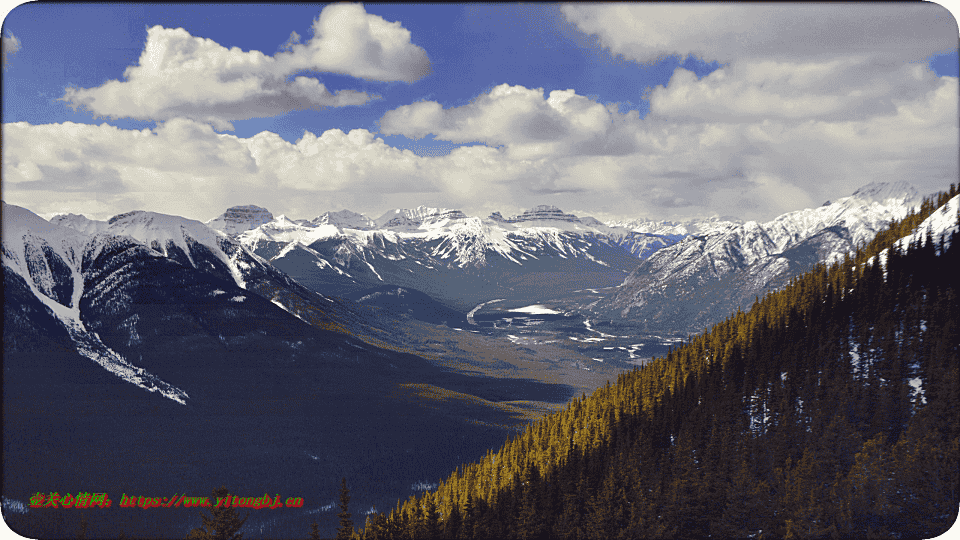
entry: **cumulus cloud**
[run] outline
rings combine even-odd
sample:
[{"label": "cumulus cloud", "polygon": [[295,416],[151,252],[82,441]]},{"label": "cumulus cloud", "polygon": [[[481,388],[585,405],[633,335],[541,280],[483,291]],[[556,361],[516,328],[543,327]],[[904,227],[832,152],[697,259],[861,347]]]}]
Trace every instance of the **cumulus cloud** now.
[{"label": "cumulus cloud", "polygon": [[402,27],[400,22],[389,22],[378,16],[367,14],[361,4],[334,4],[325,8],[312,26],[314,37],[304,45],[292,40],[288,43],[288,51],[280,59],[299,69],[313,69],[338,73],[371,80],[414,82],[431,73],[430,62],[424,50],[411,43],[411,33]]},{"label": "cumulus cloud", "polygon": [[306,70],[338,73],[371,80],[412,82],[429,73],[430,63],[423,49],[411,43],[410,33],[397,22],[389,22],[378,16],[367,14],[362,6],[337,4],[326,7],[313,23],[314,36],[305,44],[294,34],[279,53],[270,57],[258,51],[243,51],[236,47],[229,49],[211,40],[192,36],[183,28],[169,29],[158,26],[149,29],[146,44],[137,65],[128,67],[122,80],[111,80],[96,88],[67,88],[61,99],[74,108],[84,108],[98,116],[144,120],[164,120],[183,117],[209,123],[221,130],[233,129],[231,121],[280,115],[290,111],[361,105],[380,97],[353,90],[330,91],[318,79],[296,74]]},{"label": "cumulus cloud", "polygon": [[21,49],[21,42],[12,34],[4,35],[0,38],[0,45],[2,45],[2,67],[6,67],[9,59]]},{"label": "cumulus cloud", "polygon": [[[392,207],[426,205],[460,208],[475,216],[499,210],[506,215],[547,202],[569,211],[585,209],[597,217],[683,218],[717,213],[762,220],[845,195],[870,182],[906,180],[925,193],[943,188],[958,178],[958,78],[935,76],[921,60],[940,47],[928,37],[939,31],[914,32],[926,21],[944,26],[937,18],[947,13],[932,5],[869,6],[793,5],[796,14],[787,18],[779,5],[749,6],[770,16],[762,23],[735,5],[671,6],[665,23],[637,13],[657,5],[565,7],[568,18],[585,31],[596,33],[611,51],[641,62],[661,54],[697,54],[725,65],[702,79],[679,67],[666,85],[649,90],[650,110],[644,118],[578,94],[573,89],[549,91],[503,84],[456,108],[428,100],[398,107],[380,118],[380,133],[480,145],[459,147],[447,155],[425,157],[391,147],[366,130],[307,133],[293,144],[267,131],[246,139],[215,132],[198,108],[193,118],[172,118],[152,130],[130,131],[106,126],[9,124],[4,126],[4,198],[39,212],[106,212],[143,208],[206,220],[235,204],[257,204],[294,217],[313,217],[327,210],[349,209],[376,215]],[[297,58],[322,63],[331,69],[345,58],[292,37],[275,57],[229,50],[196,38],[172,40],[183,47],[142,57],[140,67],[171,64],[171,76],[204,66],[225,86],[222,100],[239,103],[263,89],[268,74],[285,73]],[[198,93],[158,107],[163,113],[211,98],[208,107],[229,120],[229,107],[193,88]],[[315,24],[314,40],[341,39],[327,31],[326,8]],[[878,39],[893,39],[898,51],[873,51]],[[868,36],[854,27],[869,23],[877,36]],[[956,47],[956,27],[950,18],[951,47]],[[797,24],[804,36],[799,42],[790,25]],[[386,57],[387,47],[363,58]],[[907,29],[889,28],[891,19]],[[211,46],[218,54],[199,54]]]},{"label": "cumulus cloud", "polygon": [[[37,126],[21,123],[3,125],[5,200],[42,212],[70,211],[100,218],[137,207],[207,220],[233,204],[257,204],[294,217],[314,217],[324,211],[344,208],[376,215],[392,207],[426,205],[456,207],[476,216],[499,210],[506,214],[547,202],[568,210],[586,209],[596,216],[672,219],[719,213],[760,220],[850,193],[868,182],[906,180],[926,192],[943,188],[957,177],[957,78],[944,77],[931,90],[912,99],[894,100],[894,112],[857,119],[756,118],[738,122],[721,121],[681,122],[653,112],[641,121],[635,113],[620,113],[569,91],[544,96],[540,90],[513,86],[514,110],[479,98],[464,112],[430,106],[424,114],[415,107],[400,112],[415,120],[409,134],[439,134],[454,140],[481,138],[489,145],[463,146],[442,157],[425,157],[389,146],[367,130],[307,132],[293,144],[268,131],[249,138],[217,133],[208,125],[188,119],[173,119],[151,130],[125,130],[106,125],[70,124]],[[549,131],[498,134],[488,122],[528,123],[539,114],[550,114]],[[507,110],[521,118],[497,118],[494,112]],[[577,152],[585,140],[593,142],[592,152]],[[611,147],[611,134],[630,143]],[[443,123],[450,111],[454,120]]]},{"label": "cumulus cloud", "polygon": [[779,4],[669,4],[639,3],[635,4],[570,4],[562,7],[563,15],[585,33],[597,36],[602,46],[627,59],[647,63],[668,55],[693,56],[709,61],[727,62],[749,59],[772,59],[796,62],[830,59],[845,56],[876,56],[898,63],[924,60],[932,54],[957,48],[958,25],[947,9],[935,4],[870,3],[866,4]]},{"label": "cumulus cloud", "polygon": [[605,106],[583,96],[577,95],[574,90],[555,90],[545,99],[543,88],[533,89],[503,84],[478,97],[468,105],[445,109],[437,102],[425,101],[403,106],[386,113],[380,120],[380,132],[389,135],[397,134],[417,139],[433,134],[436,139],[457,143],[480,142],[492,146],[505,146],[512,157],[528,159],[550,155],[593,154],[625,154],[634,149],[632,137],[624,128],[630,116],[619,115],[616,106]]}]

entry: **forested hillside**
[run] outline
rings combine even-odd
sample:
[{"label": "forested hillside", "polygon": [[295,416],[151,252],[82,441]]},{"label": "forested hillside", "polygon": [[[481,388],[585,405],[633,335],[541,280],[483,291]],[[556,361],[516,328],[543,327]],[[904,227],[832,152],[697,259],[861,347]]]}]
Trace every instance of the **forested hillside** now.
[{"label": "forested hillside", "polygon": [[935,537],[949,528],[957,517],[960,446],[960,299],[958,293],[960,258],[956,228],[945,237],[891,248],[947,202],[955,213],[957,186],[923,203],[919,210],[894,224],[841,263],[818,267],[771,294],[658,359],[533,424],[478,463],[463,465],[434,490],[409,499],[387,514],[371,515],[362,534],[367,538],[552,538]]}]

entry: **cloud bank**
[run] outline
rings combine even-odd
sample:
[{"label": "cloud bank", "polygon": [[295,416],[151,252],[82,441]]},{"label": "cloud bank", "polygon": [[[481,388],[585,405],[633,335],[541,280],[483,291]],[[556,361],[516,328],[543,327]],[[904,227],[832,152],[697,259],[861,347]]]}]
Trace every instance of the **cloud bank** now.
[{"label": "cloud bank", "polygon": [[669,55],[694,56],[708,62],[752,61],[770,59],[793,62],[823,61],[840,57],[880,57],[891,63],[924,61],[930,55],[957,48],[958,26],[948,10],[936,4],[866,3],[860,5],[845,3],[698,4],[643,3],[631,4],[599,4],[569,4],[562,7],[563,15],[584,33],[596,36],[602,45],[612,53],[637,62],[648,63]]},{"label": "cloud bank", "polygon": [[[309,132],[293,144],[268,131],[249,138],[217,133],[208,125],[189,119],[172,119],[151,130],[133,131],[102,125],[70,124],[37,126],[21,123],[4,125],[6,199],[41,212],[67,211],[105,216],[106,208],[143,208],[207,220],[231,205],[256,203],[295,217],[313,217],[325,211],[346,208],[375,215],[391,207],[427,204],[460,208],[480,216],[495,210],[511,212],[546,202],[603,216],[674,218],[723,212],[749,219],[764,219],[850,193],[868,182],[906,180],[926,192],[943,188],[957,177],[958,115],[958,79],[944,76],[918,85],[909,69],[902,84],[890,84],[890,88],[909,87],[912,93],[889,101],[892,110],[854,118],[839,113],[834,118],[811,109],[808,114],[763,117],[737,110],[706,120],[673,119],[670,107],[640,119],[636,112],[620,113],[572,91],[553,91],[546,97],[541,89],[498,87],[464,107],[445,109],[435,102],[417,103],[388,112],[380,121],[384,132],[454,141],[480,141],[485,145],[460,147],[443,157],[423,157],[389,146],[368,130]],[[680,94],[703,83],[679,71],[661,93]],[[724,84],[748,85],[748,78],[738,76]]]},{"label": "cloud bank", "polygon": [[[248,138],[216,133],[211,125],[242,117],[244,107],[263,107],[259,114],[301,103],[364,101],[369,95],[322,94],[315,79],[288,77],[306,64],[382,80],[414,80],[430,67],[401,26],[365,14],[359,6],[330,6],[314,23],[314,38],[302,45],[295,35],[277,56],[230,50],[180,31],[154,27],[139,65],[128,69],[127,81],[89,90],[110,111],[130,106],[138,83],[157,99],[142,106],[160,123],[154,130],[130,131],[107,126],[5,124],[3,129],[5,200],[42,212],[74,212],[100,218],[138,208],[208,220],[234,204],[257,204],[297,218],[345,208],[375,216],[392,207],[438,206],[460,208],[471,215],[509,214],[547,202],[570,212],[605,217],[678,219],[719,213],[760,220],[843,196],[872,181],[907,181],[926,194],[943,188],[958,178],[958,78],[936,76],[922,60],[957,43],[956,24],[946,11],[933,4],[885,6],[830,5],[674,6],[664,15],[660,5],[564,6],[566,18],[615,53],[640,63],[664,54],[697,55],[723,63],[705,78],[679,67],[664,86],[638,90],[650,100],[645,118],[566,89],[551,90],[502,83],[459,107],[425,99],[389,110],[378,120],[381,134],[479,145],[458,147],[448,155],[422,157],[390,146],[368,130],[307,132],[293,144],[268,131]],[[208,87],[196,81],[200,73],[216,73]],[[358,30],[346,23],[367,20]],[[351,44],[342,51],[330,43]]]}]

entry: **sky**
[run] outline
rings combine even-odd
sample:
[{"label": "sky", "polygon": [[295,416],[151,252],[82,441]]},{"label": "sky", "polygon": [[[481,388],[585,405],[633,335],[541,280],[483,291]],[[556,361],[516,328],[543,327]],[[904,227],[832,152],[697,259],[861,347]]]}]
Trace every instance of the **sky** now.
[{"label": "sky", "polygon": [[3,21],[2,199],[44,215],[71,212],[102,220],[137,208],[207,221],[231,206],[253,204],[297,220],[347,208],[374,218],[393,208],[435,207],[461,209],[470,216],[515,215],[542,203],[601,219],[681,220],[719,215],[759,221],[849,195],[868,182],[907,181],[924,194],[944,189],[958,178],[958,26],[950,11],[936,4],[421,4],[75,4],[61,2],[13,6]]}]

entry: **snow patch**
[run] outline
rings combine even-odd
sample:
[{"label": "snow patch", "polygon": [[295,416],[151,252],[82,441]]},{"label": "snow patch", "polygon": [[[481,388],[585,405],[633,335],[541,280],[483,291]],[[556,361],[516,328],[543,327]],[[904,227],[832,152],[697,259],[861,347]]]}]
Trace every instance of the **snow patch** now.
[{"label": "snow patch", "polygon": [[561,314],[562,312],[555,310],[539,304],[534,304],[536,305],[532,305],[520,308],[512,309],[509,311],[516,312],[526,313],[533,314]]}]

